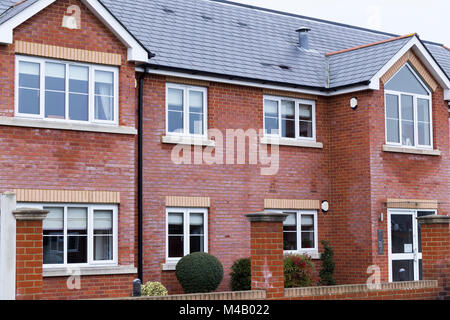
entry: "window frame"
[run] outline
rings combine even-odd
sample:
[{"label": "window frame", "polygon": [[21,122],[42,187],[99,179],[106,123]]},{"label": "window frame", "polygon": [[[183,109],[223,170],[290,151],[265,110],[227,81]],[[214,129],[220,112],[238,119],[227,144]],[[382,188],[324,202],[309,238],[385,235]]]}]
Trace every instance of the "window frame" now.
[{"label": "window frame", "polygon": [[[318,210],[293,210],[287,209],[289,210],[266,210],[266,212],[274,212],[284,214],[296,214],[296,220],[297,226],[296,224],[297,242],[297,250],[284,250],[284,254],[317,254],[319,249],[318,248],[318,218]],[[314,248],[301,248],[301,216],[303,215],[313,215],[314,219]],[[283,238],[284,236],[284,229],[283,231]]]},{"label": "window frame", "polygon": [[[263,95],[263,123],[264,137],[282,139],[286,139],[294,141],[298,140],[303,141],[309,141],[316,142],[316,103],[314,100],[300,99],[295,98],[278,96],[268,95]],[[282,112],[281,102],[282,100],[287,101],[291,101],[295,103],[295,138],[286,137],[282,137]],[[265,112],[266,108],[265,104],[265,100],[277,101],[278,105],[278,134],[268,134],[266,131],[266,121]],[[300,137],[299,112],[299,104],[311,105],[312,109],[312,137]]]},{"label": "window frame", "polygon": [[[177,136],[206,138],[208,135],[207,131],[208,129],[208,112],[207,114],[208,107],[207,103],[208,99],[207,97],[208,91],[208,87],[195,86],[178,84],[176,83],[166,82],[165,101],[165,106],[166,120],[165,129],[166,135]],[[169,132],[169,89],[177,89],[183,91],[183,132]],[[189,99],[189,91],[198,91],[203,93],[203,134],[192,134],[189,132],[190,126]]]},{"label": "window frame", "polygon": [[166,207],[165,224],[165,234],[166,232],[165,241],[165,253],[166,263],[175,263],[179,261],[182,257],[169,257],[169,218],[168,220],[169,213],[183,213],[183,257],[190,253],[190,229],[189,231],[190,223],[190,213],[203,213],[204,231],[204,252],[208,253],[208,212],[208,208],[180,207]]},{"label": "window frame", "polygon": [[[118,266],[118,205],[92,204],[70,203],[23,203],[25,202],[16,204],[18,208],[33,208],[40,209],[52,207],[59,208],[64,207],[64,213],[63,221],[64,227],[64,250],[63,257],[64,263],[60,264],[43,264],[43,269],[56,269],[72,267],[83,267],[106,266]],[[76,208],[87,208],[88,217],[87,218],[87,238],[88,242],[87,247],[87,263],[67,263],[67,257],[68,251],[67,246],[68,242],[67,239],[68,235],[67,228],[67,210],[69,207]],[[113,254],[113,259],[104,261],[94,260],[94,210],[111,210],[113,214],[113,248],[112,246]]]},{"label": "window frame", "polygon": [[[414,149],[420,149],[433,150],[434,146],[433,131],[433,116],[432,93],[428,87],[417,74],[413,68],[406,62],[390,79],[392,79],[405,67],[409,68],[415,77],[428,93],[429,95],[424,95],[398,91],[385,89],[384,91],[385,133],[385,141],[386,145],[394,146],[403,148]],[[413,98],[414,131],[414,146],[403,145],[402,140],[402,95],[412,96]],[[399,116],[399,143],[396,143],[388,141],[388,129],[387,106],[387,95],[392,95],[396,96],[398,100]],[[419,137],[418,104],[418,99],[423,99],[429,101],[430,137],[430,145],[419,145]],[[390,81],[389,79],[386,84]]]},{"label": "window frame", "polygon": [[[21,118],[36,119],[51,122],[65,122],[79,124],[90,124],[119,125],[119,68],[111,66],[85,63],[47,58],[25,56],[23,55],[15,55],[15,102],[14,113],[15,117]],[[45,96],[46,92],[45,83],[45,70],[46,63],[50,63],[61,64],[65,66],[65,119],[49,118],[45,118]],[[19,64],[21,61],[25,62],[38,63],[40,66],[40,80],[39,101],[40,111],[39,115],[23,113],[19,113]],[[69,109],[69,66],[87,67],[89,71],[88,102],[88,121],[68,119]],[[95,71],[113,72],[113,87],[114,101],[113,110],[113,121],[107,120],[101,120],[95,119]]]}]

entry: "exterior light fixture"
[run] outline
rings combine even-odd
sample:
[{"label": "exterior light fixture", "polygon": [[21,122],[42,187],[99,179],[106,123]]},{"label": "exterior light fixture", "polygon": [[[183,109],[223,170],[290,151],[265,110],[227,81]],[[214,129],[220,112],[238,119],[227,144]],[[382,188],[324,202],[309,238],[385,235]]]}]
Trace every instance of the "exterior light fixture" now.
[{"label": "exterior light fixture", "polygon": [[323,202],[322,200],[321,207],[323,213],[327,213],[329,210],[329,202],[325,200]]},{"label": "exterior light fixture", "polygon": [[354,97],[350,99],[350,107],[354,110],[356,110],[358,106],[358,101],[357,97]]}]

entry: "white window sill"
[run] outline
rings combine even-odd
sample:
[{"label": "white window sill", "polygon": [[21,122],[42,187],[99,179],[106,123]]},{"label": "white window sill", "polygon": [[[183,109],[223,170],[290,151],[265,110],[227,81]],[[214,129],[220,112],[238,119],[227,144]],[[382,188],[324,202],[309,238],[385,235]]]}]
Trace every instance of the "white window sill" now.
[{"label": "white window sill", "polygon": [[425,149],[412,148],[408,148],[396,146],[387,145],[383,145],[382,147],[382,151],[387,152],[398,153],[411,154],[422,155],[437,156],[441,156],[441,151],[439,150]]},{"label": "white window sill", "polygon": [[315,251],[304,252],[300,251],[284,251],[284,255],[294,254],[299,255],[305,255],[309,256],[312,260],[318,260],[321,258],[321,254],[319,252]]},{"label": "white window sill", "polygon": [[30,119],[14,117],[6,117],[2,116],[0,119],[0,125],[7,126],[23,127],[36,128],[51,129],[60,130],[83,131],[88,132],[111,133],[115,134],[136,135],[137,133],[137,129],[130,127],[111,125],[88,123],[85,124],[81,123],[75,123],[60,121],[56,121],[37,119]]},{"label": "white window sill", "polygon": [[323,145],[322,143],[313,141],[296,139],[283,138],[271,137],[262,137],[260,142],[262,143],[260,144],[271,145],[275,145],[288,146],[299,147],[312,148],[323,149]]},{"label": "white window sill", "polygon": [[215,147],[215,141],[207,139],[206,137],[183,136],[170,135],[165,135],[167,136],[162,136],[161,141],[162,143],[167,144],[193,145],[201,146],[214,147]]},{"label": "white window sill", "polygon": [[178,262],[179,261],[169,261],[171,262],[162,263],[161,266],[161,270],[164,271],[174,271],[176,270],[176,266]]},{"label": "white window sill", "polygon": [[43,277],[64,277],[76,275],[84,276],[103,275],[133,274],[137,274],[137,268],[131,265],[132,266],[93,266],[73,267],[51,268],[43,268]]}]

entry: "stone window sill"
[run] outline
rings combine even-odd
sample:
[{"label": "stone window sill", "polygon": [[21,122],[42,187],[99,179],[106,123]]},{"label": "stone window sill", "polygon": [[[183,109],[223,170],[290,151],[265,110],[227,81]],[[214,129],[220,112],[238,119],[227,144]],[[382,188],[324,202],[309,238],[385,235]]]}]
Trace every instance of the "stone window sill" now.
[{"label": "stone window sill", "polygon": [[91,132],[108,133],[130,135],[137,135],[137,130],[132,127],[119,126],[89,123],[84,124],[80,123],[75,123],[60,121],[55,121],[36,119],[29,119],[13,117],[8,117],[2,116],[0,119],[0,125],[5,126],[36,128],[48,129],[63,130],[78,131]]},{"label": "stone window sill", "polygon": [[412,148],[399,147],[397,146],[383,145],[382,150],[382,151],[387,152],[397,153],[412,154],[420,155],[437,156],[441,156],[441,151],[439,150],[424,149]]},{"label": "stone window sill", "polygon": [[215,141],[207,139],[206,137],[183,136],[170,135],[165,135],[167,136],[162,136],[161,141],[162,143],[167,144],[193,145],[201,146],[214,147],[215,147]]},{"label": "stone window sill", "polygon": [[310,252],[294,251],[285,251],[284,253],[285,255],[292,254],[305,255],[309,256],[312,260],[319,260],[321,258],[321,254],[319,252],[315,251]]},{"label": "stone window sill", "polygon": [[161,265],[161,270],[164,271],[174,271],[176,270],[176,266],[178,262],[179,261],[173,261],[169,262],[163,263]]},{"label": "stone window sill", "polygon": [[88,266],[84,267],[79,267],[79,270],[75,267],[49,268],[43,268],[43,277],[64,277],[76,275],[84,276],[103,275],[109,275],[132,274],[136,274],[138,269],[133,266]]},{"label": "stone window sill", "polygon": [[273,144],[274,145],[288,146],[299,147],[310,148],[323,149],[323,144],[319,142],[311,141],[307,140],[291,139],[282,138],[270,137],[262,137],[261,140],[261,144],[269,145]]}]

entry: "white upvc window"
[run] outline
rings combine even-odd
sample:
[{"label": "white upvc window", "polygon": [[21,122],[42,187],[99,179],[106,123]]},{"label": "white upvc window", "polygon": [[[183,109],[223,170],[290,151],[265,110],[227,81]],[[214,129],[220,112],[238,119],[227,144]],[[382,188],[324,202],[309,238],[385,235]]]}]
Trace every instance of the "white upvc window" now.
[{"label": "white upvc window", "polygon": [[280,97],[270,96],[264,96],[264,125],[265,135],[269,137],[273,137],[285,139],[295,139],[316,141],[316,126],[315,105],[315,101]]},{"label": "white upvc window", "polygon": [[76,123],[118,124],[118,68],[114,67],[80,63],[17,55],[16,59],[15,74],[15,117],[40,119],[50,121],[68,121]]},{"label": "white upvc window", "polygon": [[280,213],[288,214],[288,216],[283,223],[283,246],[285,253],[296,253],[303,254],[307,253],[311,254],[318,253],[318,235],[317,210],[281,210]]},{"label": "white upvc window", "polygon": [[44,268],[78,267],[89,266],[96,266],[117,265],[118,261],[118,205],[69,204],[62,204],[56,203],[48,204],[26,203],[20,203],[17,207],[35,208],[48,210],[49,213],[43,223],[43,262]]},{"label": "white upvc window", "polygon": [[207,137],[207,88],[203,87],[199,87],[169,83],[166,83],[166,133],[169,135],[190,136]]},{"label": "white upvc window", "polygon": [[432,149],[433,145],[432,106],[431,92],[430,90],[409,64],[405,64],[385,85],[386,144],[395,146],[399,146],[409,148]]},{"label": "white upvc window", "polygon": [[166,208],[166,262],[175,262],[179,260],[184,256],[196,252],[208,252],[208,209],[204,208]]}]

